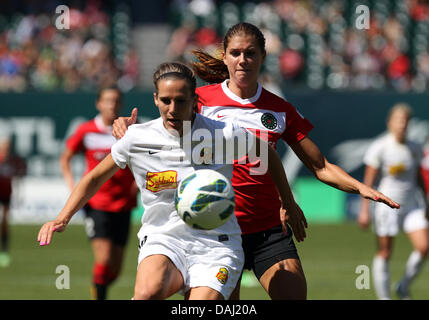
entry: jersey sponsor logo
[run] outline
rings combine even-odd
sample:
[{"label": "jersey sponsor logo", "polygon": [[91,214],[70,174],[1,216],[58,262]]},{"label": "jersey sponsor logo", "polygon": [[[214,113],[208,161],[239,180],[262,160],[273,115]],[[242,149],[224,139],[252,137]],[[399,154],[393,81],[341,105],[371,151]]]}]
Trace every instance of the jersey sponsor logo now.
[{"label": "jersey sponsor logo", "polygon": [[177,188],[177,172],[173,170],[168,170],[170,171],[156,172],[147,172],[146,179],[146,189],[147,189],[153,192],[156,192],[167,189],[173,189]]},{"label": "jersey sponsor logo", "polygon": [[267,128],[271,130],[275,129],[277,126],[277,121],[276,117],[272,114],[268,112],[265,112],[261,117],[261,121],[263,125]]},{"label": "jersey sponsor logo", "polygon": [[223,268],[220,268],[218,273],[217,273],[216,277],[220,283],[224,285],[227,282],[228,278],[228,271],[225,267],[221,267]]},{"label": "jersey sponsor logo", "polygon": [[392,176],[397,176],[404,172],[406,169],[405,164],[401,163],[400,163],[396,165],[391,165],[388,170],[389,174],[394,175]]}]

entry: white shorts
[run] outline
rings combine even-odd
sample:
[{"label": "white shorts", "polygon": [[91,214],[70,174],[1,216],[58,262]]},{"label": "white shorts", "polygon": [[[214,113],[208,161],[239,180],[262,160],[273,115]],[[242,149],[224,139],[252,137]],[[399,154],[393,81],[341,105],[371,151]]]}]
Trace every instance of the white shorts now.
[{"label": "white shorts", "polygon": [[140,249],[138,260],[138,265],[145,258],[151,255],[160,254],[167,256],[174,264],[182,274],[184,281],[184,286],[181,294],[184,294],[192,288],[204,286],[209,287],[221,293],[226,300],[229,298],[239,279],[244,265],[244,255],[241,243],[241,237],[231,237],[226,241],[207,241],[207,239],[190,240],[178,239],[170,235],[160,234],[148,235]]},{"label": "white shorts", "polygon": [[375,206],[374,215],[374,226],[376,235],[381,236],[395,236],[402,230],[406,233],[428,228],[428,222],[425,216],[425,210],[421,207],[414,205],[408,206],[404,206],[399,209],[393,209],[381,203],[377,203]]}]

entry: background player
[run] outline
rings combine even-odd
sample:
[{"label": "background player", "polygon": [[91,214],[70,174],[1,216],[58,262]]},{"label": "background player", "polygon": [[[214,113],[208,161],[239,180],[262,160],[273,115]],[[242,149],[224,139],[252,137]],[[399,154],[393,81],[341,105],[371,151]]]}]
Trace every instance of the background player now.
[{"label": "background player", "polygon": [[1,223],[0,242],[0,267],[5,267],[9,265],[11,261],[8,253],[9,247],[9,241],[8,218],[12,193],[13,192],[12,187],[16,182],[15,178],[19,178],[25,175],[26,171],[26,165],[23,159],[13,154],[11,150],[11,144],[9,138],[0,139],[0,204],[2,207]]},{"label": "background player", "polygon": [[[112,146],[112,152],[80,181],[57,218],[43,225],[38,236],[41,245],[49,244],[55,231],[63,231],[73,215],[81,208],[103,183],[122,168],[129,166],[132,170],[142,195],[142,200],[145,210],[139,235],[141,245],[134,297],[136,299],[163,299],[181,290],[185,291],[187,299],[228,299],[236,284],[242,270],[244,259],[241,243],[240,228],[234,214],[224,225],[212,230],[204,230],[189,228],[179,217],[175,209],[174,197],[179,179],[200,168],[217,170],[229,178],[232,176],[232,159],[227,159],[225,163],[199,164],[192,158],[193,150],[184,148],[179,137],[204,129],[211,134],[205,137],[204,145],[210,144],[213,154],[216,154],[218,132],[221,131],[226,143],[239,140],[247,142],[255,140],[244,129],[232,124],[214,120],[194,113],[197,100],[195,93],[196,80],[191,70],[182,64],[174,63],[166,63],[159,66],[153,77],[155,86],[154,100],[162,117],[143,124],[132,126],[123,139]],[[297,208],[278,154],[264,142],[250,144],[253,151],[260,144],[268,153],[268,170],[271,174],[284,208],[292,216],[297,214]],[[235,146],[236,152],[233,159],[242,158],[248,150]],[[192,126],[184,127],[184,121],[192,122]],[[221,143],[222,154],[226,155]],[[225,275],[221,279],[219,273]]]},{"label": "background player", "polygon": [[[91,243],[95,259],[93,269],[91,292],[92,298],[102,300],[106,298],[107,288],[119,275],[122,264],[129,231],[131,209],[136,206],[136,200],[137,188],[131,173],[128,169],[119,171],[101,187],[99,191],[90,199],[85,207],[85,229]],[[80,125],[74,133],[67,140],[65,149],[60,158],[61,169],[65,180],[72,191],[75,185],[70,164],[72,157],[78,153],[84,152],[86,160],[86,174],[90,171],[108,155],[112,146],[116,141],[111,134],[113,120],[118,116],[121,106],[121,92],[115,87],[106,87],[99,91],[96,101],[96,108],[99,113],[95,118]]]},{"label": "background player", "polygon": [[[411,108],[404,104],[397,104],[390,111],[387,122],[388,134],[375,140],[368,149],[364,158],[366,166],[364,181],[368,186],[373,186],[378,176],[382,177],[378,188],[384,193],[392,197],[399,202],[401,206],[400,210],[396,211],[376,203],[374,210],[374,217],[375,231],[377,238],[377,251],[373,261],[373,278],[378,299],[390,299],[390,282],[389,261],[392,251],[394,238],[401,229],[406,233],[414,249],[407,261],[404,276],[396,287],[397,293],[401,299],[409,299],[409,285],[420,271],[429,249],[428,222],[428,207],[424,193],[424,186],[420,170],[420,164],[422,157],[422,151],[421,146],[406,139],[408,123],[411,115]],[[358,216],[358,224],[363,228],[367,228],[370,223],[370,205],[366,199],[362,199],[361,209]]]},{"label": "background player", "polygon": [[[201,79],[218,84],[196,88],[199,99],[198,108],[201,114],[217,120],[236,123],[263,137],[274,147],[280,138],[287,142],[305,165],[309,168],[320,181],[347,192],[358,193],[363,197],[386,203],[394,207],[398,205],[385,196],[354,179],[340,168],[328,162],[316,146],[307,136],[313,126],[297,112],[293,105],[264,89],[258,82],[261,67],[265,59],[265,39],[261,31],[250,23],[239,23],[228,30],[223,41],[223,53],[220,59],[201,51],[194,52],[200,62],[192,65]],[[272,299],[305,299],[307,294],[306,280],[292,236],[292,231],[286,225],[286,221],[290,224],[298,241],[305,239],[305,229],[300,227],[306,222],[304,217],[289,216],[282,211],[275,187],[269,175],[256,176],[251,174],[252,169],[258,163],[248,163],[244,165],[235,163],[232,182],[236,193],[236,213],[243,235],[243,246],[246,258],[245,267],[254,271],[257,278]],[[115,123],[113,132],[117,137],[121,137],[129,124],[136,119],[135,112],[129,119],[121,118]],[[239,295],[237,290],[232,297],[236,299]]]}]

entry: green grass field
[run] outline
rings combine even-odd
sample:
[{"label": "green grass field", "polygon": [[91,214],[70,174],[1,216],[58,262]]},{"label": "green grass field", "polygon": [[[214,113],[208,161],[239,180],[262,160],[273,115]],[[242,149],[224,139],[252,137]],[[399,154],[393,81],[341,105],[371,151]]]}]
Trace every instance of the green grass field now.
[{"label": "green grass field", "polygon": [[[40,225],[13,225],[11,229],[10,253],[12,261],[9,267],[0,269],[0,299],[36,299],[40,300],[59,299],[89,299],[89,288],[93,260],[91,250],[82,225],[70,225],[65,233],[55,235],[53,243],[46,247],[39,247],[36,238]],[[364,265],[371,267],[372,258],[375,247],[374,235],[370,232],[361,231],[356,225],[349,223],[340,225],[311,225],[308,230],[308,236],[304,243],[297,244],[307,278],[309,299],[376,299],[371,283],[371,290],[356,289],[355,282],[358,276],[355,272],[357,266]],[[136,271],[137,251],[137,241],[136,234],[139,226],[133,226],[130,236],[122,276],[112,285],[108,299],[124,299],[128,300],[132,297]],[[391,262],[392,283],[401,277],[411,247],[405,236],[401,235],[396,239],[395,248]],[[429,299],[429,268],[427,264],[412,287],[412,294],[415,299]],[[253,275],[246,274],[248,286],[242,288],[242,299],[268,299],[267,295],[260,285],[250,286],[254,281]],[[58,265],[67,265],[70,271],[70,289],[57,290],[55,283],[60,274],[55,274]],[[182,299],[181,295],[175,295],[171,299]]]}]

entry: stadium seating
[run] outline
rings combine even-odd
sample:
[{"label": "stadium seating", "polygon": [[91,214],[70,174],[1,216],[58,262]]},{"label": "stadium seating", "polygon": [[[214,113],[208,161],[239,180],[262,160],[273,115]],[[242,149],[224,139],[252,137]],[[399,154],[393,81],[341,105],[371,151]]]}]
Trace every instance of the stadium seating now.
[{"label": "stadium seating", "polygon": [[[260,27],[267,36],[267,47],[271,47],[269,42],[278,40],[282,43],[281,50],[269,53],[263,70],[279,81],[285,80],[290,84],[318,89],[391,89],[403,91],[412,90],[421,91],[429,87],[428,79],[424,79],[424,85],[414,86],[414,81],[418,74],[417,61],[420,55],[428,53],[429,25],[429,5],[416,3],[415,7],[409,7],[406,1],[375,0],[303,1],[276,0],[263,2],[249,1],[212,1],[216,5],[211,16],[218,16],[217,23],[213,19],[209,25],[221,37],[230,26],[240,21],[247,21]],[[359,14],[355,11],[358,5],[366,5],[370,10],[370,30],[358,30],[355,25]],[[194,31],[207,26],[204,18],[191,10],[176,13],[175,20],[176,27],[184,23],[191,15],[198,23]],[[291,63],[279,63],[279,58],[284,60],[301,58],[304,62],[298,73],[281,69]],[[388,29],[397,30],[396,34]]]}]

